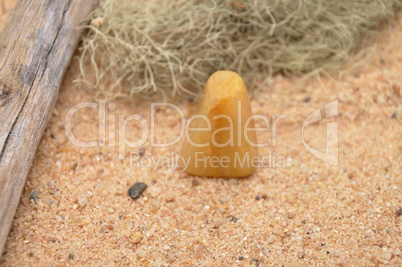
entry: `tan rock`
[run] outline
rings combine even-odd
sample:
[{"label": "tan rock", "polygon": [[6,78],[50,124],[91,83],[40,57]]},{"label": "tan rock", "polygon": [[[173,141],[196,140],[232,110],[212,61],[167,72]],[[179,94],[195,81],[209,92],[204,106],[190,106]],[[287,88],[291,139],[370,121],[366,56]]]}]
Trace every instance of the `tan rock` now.
[{"label": "tan rock", "polygon": [[182,165],[187,173],[198,176],[219,177],[243,177],[251,175],[256,169],[251,163],[252,158],[257,155],[257,149],[252,145],[257,143],[255,131],[243,131],[246,127],[250,129],[254,128],[254,123],[251,117],[252,116],[251,107],[246,87],[242,79],[237,73],[230,71],[217,71],[209,78],[201,96],[194,116],[190,117],[187,123],[186,134],[182,150],[182,154],[184,161],[189,163],[188,166]]},{"label": "tan rock", "polygon": [[135,232],[131,237],[131,241],[135,244],[139,243],[142,239],[143,237],[142,233],[138,231],[139,232]]}]

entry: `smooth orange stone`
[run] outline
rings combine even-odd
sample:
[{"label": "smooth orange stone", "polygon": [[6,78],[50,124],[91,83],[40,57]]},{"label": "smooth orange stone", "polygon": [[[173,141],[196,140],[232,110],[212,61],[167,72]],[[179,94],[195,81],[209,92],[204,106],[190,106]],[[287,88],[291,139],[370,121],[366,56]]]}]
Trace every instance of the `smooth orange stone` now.
[{"label": "smooth orange stone", "polygon": [[243,80],[237,73],[230,71],[217,71],[208,80],[201,96],[194,116],[189,118],[182,150],[183,161],[182,166],[187,173],[198,176],[217,177],[243,177],[251,175],[255,170],[251,163],[251,159],[257,155],[257,150],[252,144],[257,143],[255,131],[247,131],[247,136],[251,142],[247,142],[244,128],[254,128],[254,123],[251,117],[247,126],[247,121],[252,115],[251,107],[246,87]]}]

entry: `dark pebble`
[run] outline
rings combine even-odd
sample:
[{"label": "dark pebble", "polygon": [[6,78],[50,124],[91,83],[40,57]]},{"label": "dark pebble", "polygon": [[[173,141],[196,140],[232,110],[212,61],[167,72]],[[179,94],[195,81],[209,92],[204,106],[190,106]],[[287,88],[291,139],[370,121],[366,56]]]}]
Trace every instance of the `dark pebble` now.
[{"label": "dark pebble", "polygon": [[401,216],[402,214],[402,207],[399,207],[399,208],[396,213],[397,216]]},{"label": "dark pebble", "polygon": [[330,254],[330,252],[328,251],[325,253]]},{"label": "dark pebble", "polygon": [[140,156],[144,156],[145,152],[146,152],[146,148],[144,147],[140,147],[138,151],[138,155]]},{"label": "dark pebble", "polygon": [[243,260],[245,258],[243,256],[239,256],[239,260]]},{"label": "dark pebble", "polygon": [[123,215],[119,215],[119,216],[120,221],[123,217]]},{"label": "dark pebble", "polygon": [[395,119],[396,119],[398,115],[395,111],[392,115],[392,118]]},{"label": "dark pebble", "polygon": [[34,200],[35,204],[37,204],[39,200],[39,197],[40,191],[33,191],[30,195],[30,200]]},{"label": "dark pebble", "polygon": [[72,253],[70,253],[68,257],[69,261],[70,260],[74,259],[74,254]]},{"label": "dark pebble", "polygon": [[70,168],[70,170],[76,170],[77,169],[78,163],[74,163]]},{"label": "dark pebble", "polygon": [[258,196],[255,196],[255,198],[257,201],[260,200],[260,196],[256,195]]},{"label": "dark pebble", "polygon": [[252,258],[252,261],[256,262],[260,261],[256,258]]},{"label": "dark pebble", "polygon": [[197,179],[193,179],[192,182],[192,186],[194,186],[194,187],[199,185],[200,184],[198,180]]},{"label": "dark pebble", "polygon": [[267,199],[267,195],[265,194],[264,193],[261,197],[265,200]]},{"label": "dark pebble", "polygon": [[239,219],[239,218],[232,216],[232,219],[231,220],[236,223]]},{"label": "dark pebble", "polygon": [[136,183],[132,186],[131,186],[128,192],[129,196],[134,199],[135,199],[139,198],[141,194],[147,187],[148,186],[144,183]]},{"label": "dark pebble", "polygon": [[308,103],[309,102],[311,101],[311,97],[309,96],[308,96],[304,98],[304,102]]}]

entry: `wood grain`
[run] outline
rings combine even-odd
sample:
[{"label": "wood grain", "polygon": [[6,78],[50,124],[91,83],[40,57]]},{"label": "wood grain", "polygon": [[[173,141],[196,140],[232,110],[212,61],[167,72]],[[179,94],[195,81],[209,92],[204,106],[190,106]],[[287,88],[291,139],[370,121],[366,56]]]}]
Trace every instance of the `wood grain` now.
[{"label": "wood grain", "polygon": [[20,0],[16,7],[9,13],[7,22],[0,34],[0,253],[3,248],[29,171],[39,142],[57,98],[59,88],[64,72],[68,66],[79,39],[80,33],[79,25],[86,23],[88,15],[96,5],[97,0],[48,0],[44,1],[28,0]]}]

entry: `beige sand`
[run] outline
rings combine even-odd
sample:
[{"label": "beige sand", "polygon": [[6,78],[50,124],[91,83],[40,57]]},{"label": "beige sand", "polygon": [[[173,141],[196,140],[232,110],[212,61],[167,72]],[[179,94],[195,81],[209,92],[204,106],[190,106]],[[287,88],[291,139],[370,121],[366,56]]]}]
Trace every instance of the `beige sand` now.
[{"label": "beige sand", "polygon": [[[401,129],[402,103],[402,12],[395,22],[382,30],[382,38],[362,70],[346,75],[336,83],[326,78],[320,83],[314,80],[300,90],[295,87],[296,80],[277,76],[262,90],[255,90],[252,99],[253,112],[267,116],[285,114],[286,118],[279,122],[277,145],[273,146],[268,133],[260,133],[259,140],[267,139],[278,156],[292,159],[292,166],[285,168],[260,168],[251,178],[235,179],[194,178],[183,173],[180,169],[160,168],[154,172],[149,168],[130,167],[129,159],[119,161],[116,147],[80,148],[68,141],[64,129],[64,119],[69,109],[75,104],[92,100],[92,93],[73,86],[72,81],[78,74],[78,67],[74,62],[65,77],[53,115],[43,137],[25,187],[1,261],[3,266],[62,266],[73,265],[96,266],[130,265],[143,266],[219,266],[312,265],[364,265],[369,266],[381,264],[402,265],[402,252],[401,217],[395,213],[402,204],[402,133]],[[306,140],[312,147],[323,148],[325,141],[325,122],[339,120],[339,166],[333,167],[314,157],[301,143],[301,131],[303,122],[310,113],[338,97],[340,117],[308,126],[305,134]],[[73,119],[74,135],[81,140],[97,140],[98,127],[96,110],[84,109]],[[179,132],[180,126],[175,113],[168,109],[160,109],[157,113],[157,141],[170,140]],[[107,114],[141,114],[149,119],[151,101],[139,99],[135,101],[114,101],[117,109]],[[138,200],[132,200],[127,194],[129,187],[137,181],[144,182],[149,186]],[[147,142],[145,156],[156,157],[180,150],[179,144],[168,149],[151,148]],[[131,140],[139,139],[139,124],[129,123],[126,136]],[[186,100],[174,101],[188,116],[195,104]],[[40,191],[38,204],[29,198],[32,191]],[[260,155],[268,155],[268,149],[260,149]]]}]

